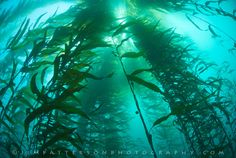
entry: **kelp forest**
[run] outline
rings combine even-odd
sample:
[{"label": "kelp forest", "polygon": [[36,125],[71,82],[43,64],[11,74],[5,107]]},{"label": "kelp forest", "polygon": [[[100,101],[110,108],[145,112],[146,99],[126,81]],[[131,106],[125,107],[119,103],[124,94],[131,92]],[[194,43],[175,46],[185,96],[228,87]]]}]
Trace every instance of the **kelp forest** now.
[{"label": "kelp forest", "polygon": [[236,51],[236,0],[78,0],[0,0],[0,158],[174,158],[236,158],[236,153]]}]

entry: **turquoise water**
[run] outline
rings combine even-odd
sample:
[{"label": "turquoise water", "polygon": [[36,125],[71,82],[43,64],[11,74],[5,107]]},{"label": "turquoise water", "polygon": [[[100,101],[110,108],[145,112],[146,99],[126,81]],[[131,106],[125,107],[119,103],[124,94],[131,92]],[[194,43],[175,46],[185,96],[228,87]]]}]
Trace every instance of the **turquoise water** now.
[{"label": "turquoise water", "polygon": [[92,1],[67,0],[13,1],[0,1],[0,136],[0,153],[4,157],[118,157],[159,158],[200,157],[235,157],[235,122],[236,66],[235,62],[236,40],[236,4],[234,0],[222,1],[164,1],[116,0],[112,1],[106,0]]}]

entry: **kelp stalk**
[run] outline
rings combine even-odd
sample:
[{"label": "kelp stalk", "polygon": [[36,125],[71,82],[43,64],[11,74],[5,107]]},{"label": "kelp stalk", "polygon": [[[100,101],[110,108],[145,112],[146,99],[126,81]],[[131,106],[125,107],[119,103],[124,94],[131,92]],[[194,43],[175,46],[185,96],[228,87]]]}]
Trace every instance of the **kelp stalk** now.
[{"label": "kelp stalk", "polygon": [[[146,124],[142,113],[140,108],[140,104],[139,103],[136,95],[134,90],[133,81],[129,80],[128,75],[129,77],[128,73],[127,73],[121,56],[119,56],[118,51],[118,47],[116,47],[116,51],[117,52],[113,53],[118,59],[121,65],[123,73],[124,73],[126,78],[131,92],[137,109],[139,115],[143,126],[146,137],[152,151],[153,155],[154,158],[158,158],[157,157],[154,147],[152,139],[152,135],[149,132]],[[114,44],[114,41],[113,42]]]}]

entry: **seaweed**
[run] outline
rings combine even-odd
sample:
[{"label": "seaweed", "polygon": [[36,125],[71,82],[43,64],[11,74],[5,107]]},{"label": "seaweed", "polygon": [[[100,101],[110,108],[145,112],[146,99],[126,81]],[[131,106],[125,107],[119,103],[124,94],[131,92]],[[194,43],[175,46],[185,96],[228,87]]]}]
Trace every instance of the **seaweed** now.
[{"label": "seaweed", "polygon": [[[235,43],[235,39],[219,28],[194,14],[190,14],[193,10],[203,15],[219,15],[233,18],[234,14],[229,14],[222,9],[221,4],[225,1],[207,1],[202,5],[189,1],[180,1],[172,0],[163,2],[159,1],[127,1],[126,5],[129,10],[125,16],[121,18],[115,15],[112,2],[107,0],[99,1],[88,0],[80,2],[61,15],[55,14],[44,23],[39,24],[40,20],[46,13],[41,14],[34,24],[30,25],[30,21],[26,17],[14,36],[9,39],[5,49],[10,61],[0,79],[0,131],[1,153],[13,157],[12,149],[19,153],[25,151],[38,151],[38,153],[31,153],[26,157],[49,157],[54,154],[46,151],[69,151],[60,157],[97,157],[82,151],[95,150],[106,151],[134,149],[143,150],[132,137],[133,133],[128,133],[130,120],[137,117],[143,129],[145,142],[144,146],[145,150],[150,150],[154,154],[150,157],[158,157],[156,152],[164,146],[169,150],[175,145],[172,139],[177,136],[184,137],[178,145],[187,146],[189,151],[195,151],[191,157],[210,157],[210,153],[204,154],[205,150],[218,152],[223,150],[228,157],[235,157],[235,116],[230,112],[235,110],[233,99],[235,92],[235,84],[221,77],[220,73],[224,71],[228,73],[234,72],[226,65],[215,77],[211,76],[206,79],[201,78],[202,74],[218,68],[216,64],[207,62],[200,57],[192,55],[192,44],[186,41],[175,32],[175,28],[167,28],[162,26],[162,22],[152,17],[143,17],[141,13],[145,8],[165,9],[171,12],[178,11],[186,12],[186,16],[194,26],[201,30],[208,31],[213,36],[219,38],[223,35],[228,37]],[[201,29],[194,20],[195,18],[206,23],[208,30]],[[74,149],[83,153],[78,155],[73,153]],[[22,2],[19,7],[30,5]],[[126,45],[132,45],[135,49],[130,49]],[[106,157],[114,157],[110,152]],[[22,8],[18,8],[15,12],[19,12]],[[6,17],[0,15],[0,20]],[[189,6],[196,7],[189,10]],[[227,83],[229,90],[225,90]],[[216,4],[218,8],[211,6]],[[141,62],[141,66],[135,63]]]},{"label": "seaweed", "polygon": [[[183,129],[187,130],[188,127],[184,127],[183,124],[189,124],[185,121],[189,120],[195,134],[195,135],[185,136],[190,137],[190,142],[193,149],[195,146],[191,139],[196,139],[198,143],[194,151],[210,148],[210,146],[204,146],[206,138],[211,139],[211,138],[202,135],[206,134],[206,130],[200,131],[205,128],[200,128],[201,123],[196,120],[199,118],[195,118],[192,114],[193,112],[195,116],[200,116],[203,120],[205,116],[204,113],[213,113],[213,116],[218,117],[216,113],[214,113],[212,105],[214,103],[208,103],[210,99],[216,95],[216,91],[208,94],[210,96],[201,95],[199,96],[201,90],[195,87],[198,83],[199,79],[195,79],[194,75],[186,71],[185,67],[183,67],[184,59],[180,58],[179,60],[176,60],[176,56],[168,65],[168,60],[170,61],[173,56],[169,56],[169,54],[176,54],[179,52],[175,50],[177,49],[172,49],[170,43],[168,42],[169,46],[166,46],[167,49],[163,50],[160,46],[158,49],[159,44],[153,45],[152,44],[149,37],[142,36],[141,34],[145,31],[146,36],[150,35],[149,36],[153,38],[160,38],[160,36],[145,30],[151,30],[152,27],[145,24],[140,23],[137,27],[133,27],[135,36],[138,36],[139,46],[141,50],[146,52],[145,58],[155,67],[154,73],[160,83],[161,83],[164,90],[163,95],[169,103],[172,113],[169,114],[158,119],[154,122],[154,126],[159,124],[168,119],[171,115],[175,115],[179,121],[183,121],[185,122],[181,125]],[[230,149],[233,156],[234,154],[234,150],[231,143],[232,140],[229,138],[227,133],[224,127],[218,124],[218,122],[223,122],[220,120],[215,120],[207,117],[206,119],[212,123],[207,125],[207,129],[216,129],[223,132],[228,139],[222,140],[221,144],[225,144],[230,143],[227,145]],[[162,41],[168,41],[172,36],[164,35]],[[181,80],[177,80],[177,76],[181,76]],[[142,84],[149,88],[150,84]],[[177,112],[176,109],[181,109],[182,112]],[[193,98],[184,97],[188,94],[187,96],[193,96]],[[226,117],[229,118],[228,114],[224,112]],[[201,84],[207,85],[202,80]],[[192,102],[198,99],[197,103]],[[213,145],[213,150],[214,148],[218,145]],[[195,120],[196,122],[197,127],[195,127]],[[205,137],[204,141],[201,137]],[[153,49],[148,49],[153,46]],[[206,124],[201,126],[206,127]],[[187,120],[183,118],[186,116]],[[151,55],[155,53],[155,56]],[[160,93],[159,89],[157,92]],[[185,135],[188,133],[184,132]],[[165,66],[162,65],[165,63]],[[190,129],[187,131],[191,131]],[[174,93],[171,92],[174,91]],[[221,137],[221,135],[218,136]]]},{"label": "seaweed", "polygon": [[[20,63],[17,74],[13,73],[18,85],[13,87],[12,97],[9,100],[9,106],[18,103],[22,105],[21,110],[26,119],[20,124],[24,124],[24,132],[19,135],[21,141],[17,142],[19,152],[28,148],[23,145],[27,142],[30,149],[38,149],[41,157],[45,148],[66,149],[66,144],[69,143],[80,151],[82,148],[83,141],[77,141],[80,136],[76,131],[78,128],[78,124],[77,120],[79,116],[86,118],[92,126],[96,126],[92,119],[83,111],[84,107],[81,108],[80,98],[77,97],[86,86],[88,79],[100,80],[113,77],[113,72],[109,73],[101,77],[90,73],[92,61],[96,54],[92,50],[99,47],[106,47],[110,46],[100,39],[106,29],[102,27],[98,30],[92,28],[101,22],[91,16],[91,22],[83,21],[78,25],[76,18],[64,26],[54,27],[48,20],[49,27],[45,24],[43,28],[33,28],[33,30],[27,30],[29,21],[25,20],[16,35],[8,42],[7,49],[18,50],[23,50],[26,45],[31,47],[30,51],[26,52],[24,61]],[[26,77],[32,79],[24,86],[18,80],[20,74],[24,74],[22,80]],[[15,112],[5,108],[2,112],[15,114]],[[47,77],[52,69],[53,72],[51,80],[45,79]],[[47,54],[51,57],[46,62],[42,57]],[[70,126],[65,128],[65,122],[69,122]],[[88,8],[83,9],[85,12],[93,10]],[[38,37],[35,38],[35,32],[39,31]],[[73,99],[74,103],[72,105],[68,101]],[[73,153],[67,155],[74,157]],[[17,96],[22,99],[16,100]],[[23,45],[19,46],[19,43],[24,43]],[[7,91],[3,90],[3,95]],[[68,116],[73,114],[73,118]],[[38,24],[37,20],[34,26]],[[103,21],[109,24],[109,21]],[[37,81],[40,76],[40,82]],[[3,107],[8,107],[3,104]],[[77,128],[72,127],[77,125]],[[103,11],[101,15],[104,16]],[[85,142],[89,144],[91,142]]]},{"label": "seaweed", "polygon": [[[128,25],[117,30],[115,35],[126,33],[128,32],[124,30],[130,30],[130,37],[136,37],[137,47],[145,54],[140,56],[138,53],[132,52],[124,53],[125,57],[134,58],[143,57],[147,59],[153,67],[153,73],[162,86],[165,91],[161,91],[155,84],[146,81],[134,75],[128,75],[125,70],[122,61],[122,55],[119,58],[125,74],[129,81],[133,81],[146,87],[163,95],[170,106],[172,112],[165,116],[161,117],[154,122],[154,126],[166,121],[171,115],[175,115],[179,122],[183,121],[183,123],[179,123],[186,138],[189,142],[192,149],[197,153],[197,151],[202,151],[207,148],[211,149],[211,146],[205,146],[207,140],[203,140],[202,137],[212,140],[211,136],[204,136],[207,132],[204,127],[213,129],[223,133],[227,139],[222,138],[221,142],[222,146],[218,143],[218,148],[216,144],[212,145],[212,149],[224,149],[228,147],[230,150],[233,157],[234,151],[231,138],[229,138],[224,126],[222,126],[222,121],[216,112],[214,112],[215,108],[211,106],[214,105],[210,100],[219,95],[221,90],[218,88],[202,95],[201,89],[196,85],[205,85],[206,87],[214,89],[215,85],[212,85],[200,79],[191,72],[185,71],[189,65],[185,61],[193,58],[196,62],[200,59],[191,57],[188,53],[189,51],[187,46],[181,50],[174,43],[177,37],[171,29],[167,29],[166,31],[154,31],[152,23],[148,23],[146,19],[144,20],[138,20],[135,22],[131,21],[135,25]],[[199,75],[215,64],[206,64],[206,66],[202,68],[195,68]],[[229,114],[225,108],[223,108],[223,104],[228,102],[218,102],[223,111],[225,119],[230,120]],[[209,31],[215,36],[219,36],[213,29],[214,25],[209,25]],[[198,118],[209,120],[210,124],[204,123],[199,123]],[[211,117],[206,117],[206,113],[212,113],[213,120]],[[220,140],[221,135],[215,135],[212,137],[219,137]],[[150,140],[149,134],[146,134],[148,140]],[[139,105],[136,99],[137,108],[139,109]],[[142,69],[133,72],[142,72]],[[123,45],[123,40],[128,41],[124,39],[120,39]],[[149,141],[150,145],[152,146],[152,141]],[[199,140],[195,144],[194,140]],[[146,122],[142,121],[144,125],[144,127]],[[194,118],[193,114],[198,117]],[[158,43],[152,41],[160,41]],[[133,86],[131,82],[131,90]],[[185,122],[189,119],[189,123]],[[183,126],[189,124],[191,126]],[[141,112],[138,109],[138,114]],[[191,135],[193,130],[194,135]],[[115,56],[119,57],[116,53]],[[122,48],[122,45],[118,46]]]}]

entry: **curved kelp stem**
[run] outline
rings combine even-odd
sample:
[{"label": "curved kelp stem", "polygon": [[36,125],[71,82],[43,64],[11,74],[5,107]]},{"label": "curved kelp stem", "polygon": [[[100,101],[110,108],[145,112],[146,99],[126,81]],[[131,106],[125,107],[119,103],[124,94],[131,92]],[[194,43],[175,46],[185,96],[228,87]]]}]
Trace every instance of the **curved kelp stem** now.
[{"label": "curved kelp stem", "polygon": [[[117,57],[122,68],[122,70],[125,76],[129,86],[131,92],[137,109],[137,111],[140,117],[144,130],[146,137],[152,151],[153,155],[154,158],[157,158],[157,155],[155,151],[154,145],[152,140],[152,136],[148,130],[147,126],[144,119],[140,106],[139,102],[134,90],[134,85],[133,81],[129,79],[129,76],[127,72],[126,71],[124,64],[122,60],[122,56],[119,54],[119,50],[118,50],[121,45],[119,44],[116,48],[115,52],[113,52],[114,56],[116,56]],[[113,39],[113,43],[115,46],[115,43]]]},{"label": "curved kelp stem", "polygon": [[[192,14],[186,14],[187,19],[196,27],[200,30],[203,31],[210,31],[213,37],[220,37],[220,35],[219,35],[214,31],[216,30],[228,38],[233,42],[233,47],[236,47],[236,39],[235,39],[230,35],[222,29],[215,25],[200,17],[196,15]],[[192,17],[205,23],[208,25],[208,29],[204,30],[203,30],[196,24],[192,18]]]},{"label": "curved kelp stem", "polygon": [[[211,108],[214,104],[214,109],[219,108],[225,111],[223,118],[229,118],[228,113],[224,106],[225,103],[215,100],[220,89],[212,84],[208,84],[207,81],[202,80],[196,76],[191,72],[186,69],[194,63],[187,63],[186,61],[196,60],[198,61],[201,59],[195,59],[189,54],[188,47],[184,47],[180,49],[180,45],[176,44],[179,40],[173,31],[162,31],[160,30],[153,32],[153,24],[139,21],[132,28],[133,33],[136,37],[137,43],[138,43],[137,47],[143,51],[146,52],[144,56],[147,60],[153,66],[154,74],[164,90],[164,95],[165,99],[169,104],[171,111],[177,118],[178,125],[180,126],[184,132],[186,140],[188,140],[195,152],[196,156],[206,157],[210,155],[201,155],[205,149],[219,151],[226,149],[230,151],[232,156],[235,155],[233,146],[232,145],[232,139],[229,138],[223,126],[219,123],[219,119],[214,118],[219,118],[219,114],[214,113]],[[155,126],[161,123],[163,119],[167,119],[164,117],[157,120]],[[220,133],[214,135],[208,134],[207,129],[214,133]],[[214,142],[215,136],[221,143]]]},{"label": "curved kelp stem", "polygon": [[[203,4],[196,2],[188,2],[185,4],[190,5],[191,5],[195,7],[197,9],[194,11],[197,11],[203,15],[208,15],[206,16],[213,15],[213,16],[216,15],[228,17],[234,20],[236,20],[235,10],[231,13],[227,11],[226,11],[222,8],[221,3],[224,3],[224,0],[219,0],[217,1],[206,1],[205,4]],[[217,3],[217,6],[216,7],[211,5],[216,5]]]},{"label": "curved kelp stem", "polygon": [[[44,154],[44,151],[68,151],[67,155],[53,155],[57,157],[103,157],[99,155],[87,155],[86,151],[96,150],[101,151],[123,151],[128,148],[137,151],[147,147],[152,153],[151,157],[157,158],[158,152],[164,148],[186,150],[194,152],[190,157],[202,158],[213,157],[210,152],[203,154],[204,151],[224,152],[226,157],[235,157],[235,114],[232,115],[236,101],[226,95],[231,94],[234,98],[236,94],[226,90],[226,84],[220,73],[215,72],[220,76],[211,76],[205,79],[202,73],[216,71],[217,65],[209,63],[199,57],[194,57],[188,41],[176,34],[172,28],[165,28],[149,8],[159,9],[168,14],[173,14],[164,10],[181,10],[196,27],[200,28],[193,19],[197,19],[206,24],[213,37],[227,36],[235,44],[235,38],[216,25],[195,14],[191,14],[193,10],[185,10],[187,0],[176,1],[172,0],[164,2],[160,0],[153,1],[129,0],[119,0],[115,1],[105,0],[88,0],[79,2],[63,14],[51,16],[45,23],[40,23],[43,12],[34,25],[26,17],[14,36],[9,38],[4,50],[4,54],[1,58],[0,81],[0,157],[27,157],[31,158],[52,157],[49,152]],[[213,3],[226,3],[221,0],[217,1],[206,1],[205,5],[195,11],[205,16],[220,15],[233,18],[232,14],[209,6]],[[128,128],[134,126],[130,122],[134,117],[141,127],[144,143],[136,143],[134,133],[129,133]],[[4,28],[8,21],[14,21],[18,15],[14,15],[9,19],[8,11],[2,11],[0,15],[0,27]],[[127,108],[127,96],[130,97],[136,112],[135,116],[129,113],[132,109]],[[39,154],[20,155],[26,151],[38,151]],[[73,155],[73,150],[82,151],[81,155]],[[104,157],[120,157],[111,154]],[[12,150],[17,150],[17,155],[13,155]],[[27,4],[22,2],[19,6],[24,6]],[[149,120],[154,122],[149,126]],[[232,91],[236,88],[229,86]],[[21,11],[17,7],[15,12]],[[214,155],[214,157],[221,157],[221,155]],[[115,76],[112,72],[118,72]]]}]

